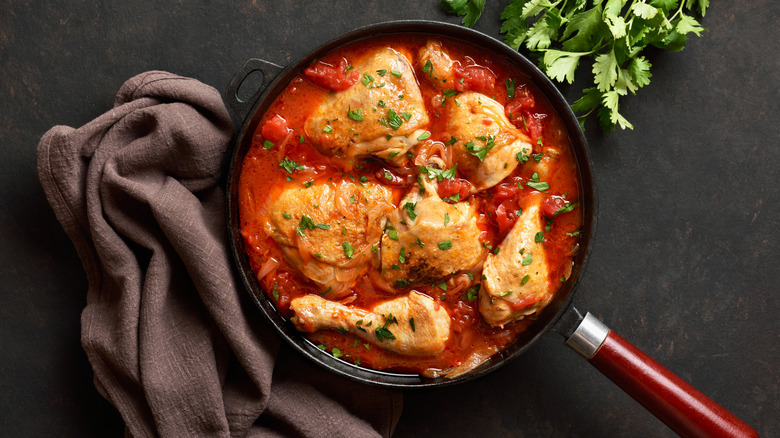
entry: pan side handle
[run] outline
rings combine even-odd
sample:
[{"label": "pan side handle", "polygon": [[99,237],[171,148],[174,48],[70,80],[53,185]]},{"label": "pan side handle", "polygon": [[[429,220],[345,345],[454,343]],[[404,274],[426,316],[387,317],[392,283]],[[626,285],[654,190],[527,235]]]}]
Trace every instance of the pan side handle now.
[{"label": "pan side handle", "polygon": [[587,313],[572,335],[567,339],[566,344],[588,360],[592,365],[678,434],[684,437],[759,437],[754,429],[650,357],[602,323],[593,314]]},{"label": "pan side handle", "polygon": [[[227,104],[234,113],[241,120],[245,119],[262,93],[280,72],[283,68],[280,66],[265,60],[252,58],[246,61],[242,67],[237,71],[231,79],[226,89],[224,97]],[[249,76],[256,72],[260,73],[263,76],[258,88],[254,90],[249,98],[243,100],[239,95],[239,90]]]}]

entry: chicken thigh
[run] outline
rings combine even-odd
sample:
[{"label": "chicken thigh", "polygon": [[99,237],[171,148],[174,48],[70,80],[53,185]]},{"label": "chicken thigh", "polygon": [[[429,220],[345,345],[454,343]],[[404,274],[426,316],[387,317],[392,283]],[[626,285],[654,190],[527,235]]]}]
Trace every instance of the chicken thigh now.
[{"label": "chicken thigh", "polygon": [[457,97],[459,105],[450,107],[447,130],[454,139],[454,159],[460,169],[478,190],[487,189],[497,184],[513,172],[520,162],[518,154],[528,157],[533,150],[528,137],[512,125],[505,115],[504,107],[496,101],[482,94],[475,92],[464,92]]},{"label": "chicken thigh", "polygon": [[369,311],[328,300],[315,295],[308,295],[293,299],[290,305],[291,310],[296,314],[290,319],[298,330],[311,333],[325,329],[335,329],[348,332],[390,351],[402,354],[416,356],[425,356],[434,355],[443,351],[450,334],[450,317],[444,307],[437,305],[431,297],[412,290],[409,294],[386,301],[374,307]]},{"label": "chicken thigh", "polygon": [[270,203],[265,225],[266,234],[270,236],[279,244],[290,264],[305,276],[319,285],[324,296],[336,298],[342,296],[353,284],[355,279],[376,259],[371,250],[371,245],[378,246],[385,214],[393,208],[391,191],[382,185],[368,182],[359,186],[347,178],[339,181],[317,183],[309,187],[291,186],[282,191],[277,198]]},{"label": "chicken thigh", "polygon": [[418,52],[418,64],[422,71],[424,78],[433,84],[436,88],[447,88],[451,89],[455,87],[455,75],[453,70],[454,64],[447,51],[442,46],[441,42],[434,40],[429,40]]},{"label": "chicken thigh", "polygon": [[460,270],[468,270],[475,266],[484,256],[485,250],[479,241],[480,231],[477,225],[476,203],[462,202],[451,204],[445,202],[438,196],[435,185],[428,181],[427,177],[421,175],[421,183],[424,189],[423,196],[418,188],[413,189],[388,216],[388,223],[382,237],[381,256],[381,275],[389,284],[399,287],[422,283],[431,283]]},{"label": "chicken thigh", "polygon": [[361,80],[345,90],[331,93],[306,122],[305,127],[306,134],[316,146],[325,153],[339,159],[347,169],[355,157],[372,155],[391,161],[396,155],[400,157],[419,142],[418,138],[424,133],[429,121],[411,65],[404,55],[388,47],[376,52],[354,68],[361,74]]},{"label": "chicken thigh", "polygon": [[540,209],[542,197],[537,195],[524,207],[523,211],[501,244],[499,254],[489,254],[484,262],[483,273],[483,281],[479,292],[480,298],[479,309],[485,320],[491,325],[500,327],[534,313],[546,305],[551,299],[554,291],[549,284],[549,269],[544,247],[537,237],[543,231],[543,221]]}]

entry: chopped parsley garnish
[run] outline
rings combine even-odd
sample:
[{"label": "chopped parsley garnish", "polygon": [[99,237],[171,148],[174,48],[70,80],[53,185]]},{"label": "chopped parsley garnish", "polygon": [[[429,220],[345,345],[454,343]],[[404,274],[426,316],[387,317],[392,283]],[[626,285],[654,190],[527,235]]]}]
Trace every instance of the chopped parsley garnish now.
[{"label": "chopped parsley garnish", "polygon": [[386,229],[388,237],[393,240],[394,240],[398,241],[399,239],[397,231],[392,227],[388,226]]},{"label": "chopped parsley garnish", "polygon": [[522,278],[521,282],[521,285],[525,285],[530,279],[530,275],[526,275]]},{"label": "chopped parsley garnish", "polygon": [[450,145],[454,144],[457,140],[454,136],[450,136],[452,137],[444,144],[446,145]]},{"label": "chopped parsley garnish", "polygon": [[405,112],[401,112],[400,114],[407,122],[411,119],[412,115],[411,113]]},{"label": "chopped parsley garnish", "polygon": [[316,228],[327,230],[330,229],[330,225],[326,224],[315,224],[311,218],[305,215],[303,215],[300,222],[296,228],[296,233],[302,237],[305,237],[303,230],[307,229],[309,230],[313,230]]},{"label": "chopped parsley garnish", "polygon": [[305,183],[304,182],[304,186],[307,188],[310,187],[314,184],[314,180],[311,180]]},{"label": "chopped parsley garnish", "polygon": [[574,210],[577,206],[579,202],[575,201],[567,204],[554,212],[552,216],[556,216],[559,214],[570,212]]},{"label": "chopped parsley garnish", "polygon": [[389,171],[385,171],[384,174],[384,178],[390,181],[392,181],[393,180],[393,176]]},{"label": "chopped parsley garnish", "polygon": [[460,201],[460,193],[458,192],[446,199],[449,200],[451,202],[456,203]]},{"label": "chopped parsley garnish", "polygon": [[411,220],[415,220],[417,216],[415,212],[416,203],[414,203],[410,201],[409,201],[405,203],[403,207],[406,211],[408,215]]},{"label": "chopped parsley garnish", "polygon": [[446,89],[443,93],[443,95],[449,97],[457,95],[459,93],[457,90],[451,89]]},{"label": "chopped parsley garnish", "polygon": [[273,287],[272,291],[272,295],[275,301],[279,302],[279,291],[278,282],[275,281]]},{"label": "chopped parsley garnish", "polygon": [[370,82],[374,81],[374,78],[366,72],[363,75],[362,79],[361,77],[361,81],[364,85],[368,85]]},{"label": "chopped parsley garnish", "polygon": [[[431,167],[423,166],[419,166],[418,172],[427,174],[429,179],[436,179],[439,181],[446,179],[453,179],[455,175],[457,167],[457,163],[453,167],[447,170],[442,170]],[[421,194],[425,193],[421,190]]]},{"label": "chopped parsley garnish", "polygon": [[545,241],[545,238],[542,232],[540,231],[535,234],[535,241],[536,243],[540,243]]},{"label": "chopped parsley garnish", "polygon": [[364,119],[363,111],[360,108],[353,110],[350,107],[347,114],[349,118],[355,121],[363,121]]},{"label": "chopped parsley garnish", "polygon": [[530,265],[533,261],[532,253],[530,251],[529,254],[521,261],[522,266],[526,266]]},{"label": "chopped parsley garnish", "polygon": [[350,196],[349,200],[350,204],[355,204],[356,200],[355,201],[355,196],[354,194]]},{"label": "chopped parsley garnish", "polygon": [[577,230],[579,231],[577,231],[570,233],[567,232],[566,235],[570,237],[576,237],[580,235],[581,233],[581,231]]},{"label": "chopped parsley garnish", "polygon": [[264,140],[263,144],[263,148],[267,150],[273,149],[274,143],[268,140]]},{"label": "chopped parsley garnish", "polygon": [[333,133],[333,130],[331,126],[330,125],[326,125],[323,129],[324,132],[327,133]]},{"label": "chopped parsley garnish", "polygon": [[443,282],[443,283],[436,284],[436,288],[437,287],[445,291],[447,291],[447,284]]},{"label": "chopped parsley garnish", "polygon": [[450,240],[445,240],[447,241],[438,242],[438,246],[440,249],[441,250],[447,250],[451,248],[453,246]]},{"label": "chopped parsley garnish", "polygon": [[530,187],[543,192],[549,189],[549,185],[547,182],[539,181],[538,173],[534,172],[530,180],[525,184]]},{"label": "chopped parsley garnish", "polygon": [[406,252],[405,247],[402,247],[399,254],[399,261],[402,265],[403,264],[406,262]]},{"label": "chopped parsley garnish", "polygon": [[422,249],[425,246],[423,242],[418,238],[416,242],[414,243],[421,247]]},{"label": "chopped parsley garnish", "polygon": [[368,177],[364,175],[363,175],[361,176],[360,176],[359,180],[364,183],[368,181]]},{"label": "chopped parsley garnish", "polygon": [[424,195],[426,192],[425,186],[423,185],[422,180],[422,176],[420,175],[418,175],[418,190],[420,195]]},{"label": "chopped parsley garnish", "polygon": [[400,78],[402,75],[400,71],[393,69],[391,69],[391,74],[393,74],[395,76]]},{"label": "chopped parsley garnish", "polygon": [[467,290],[465,294],[461,296],[462,299],[466,301],[471,302],[475,301],[478,297],[478,292],[480,288],[480,284],[478,283]]},{"label": "chopped parsley garnish", "polygon": [[507,78],[505,82],[507,92],[507,96],[510,100],[514,97],[515,91],[515,81],[516,80]]},{"label": "chopped parsley garnish", "polygon": [[483,137],[478,137],[477,140],[485,141],[485,146],[481,148],[477,148],[474,142],[472,141],[464,145],[467,150],[473,155],[477,157],[481,161],[483,161],[486,155],[495,145],[495,136],[490,135],[487,138]]},{"label": "chopped parsley garnish", "polygon": [[354,258],[354,254],[355,248],[348,242],[346,241],[342,243],[342,245],[345,256],[350,259]]},{"label": "chopped parsley garnish", "polygon": [[375,333],[378,340],[382,341],[387,340],[394,340],[396,339],[392,332],[388,328],[389,325],[394,323],[397,324],[397,319],[390,313],[385,317],[385,321],[383,325],[375,329]]},{"label": "chopped parsley garnish", "polygon": [[417,331],[416,330],[414,318],[410,318],[409,323],[410,321],[410,326],[413,332]]},{"label": "chopped parsley garnish", "polygon": [[282,214],[285,219],[289,219],[293,216],[291,215],[285,211],[284,210]]},{"label": "chopped parsley garnish", "polygon": [[422,71],[425,73],[429,73],[429,75],[433,75],[432,74],[433,67],[430,59],[428,60],[427,60],[424,66]]},{"label": "chopped parsley garnish", "polygon": [[445,213],[444,218],[444,226],[449,225],[447,224],[451,221],[450,220],[448,213]]},{"label": "chopped parsley garnish", "polygon": [[305,167],[286,157],[284,157],[284,159],[279,163],[279,167],[281,167],[291,174],[295,171],[298,170],[303,170]]},{"label": "chopped parsley garnish", "polygon": [[398,279],[397,281],[396,279],[396,283],[395,287],[398,288],[402,288],[410,286],[413,283],[409,281],[402,279]]},{"label": "chopped parsley garnish", "polygon": [[430,133],[429,131],[425,131],[417,137],[418,142],[419,141],[422,141],[429,138],[431,134]]},{"label": "chopped parsley garnish", "polygon": [[388,112],[387,123],[391,128],[395,130],[399,129],[403,122],[403,118],[399,117],[395,110],[389,108]]},{"label": "chopped parsley garnish", "polygon": [[384,76],[387,72],[387,70],[385,69],[379,69],[381,70],[376,70],[377,74],[381,76]]}]

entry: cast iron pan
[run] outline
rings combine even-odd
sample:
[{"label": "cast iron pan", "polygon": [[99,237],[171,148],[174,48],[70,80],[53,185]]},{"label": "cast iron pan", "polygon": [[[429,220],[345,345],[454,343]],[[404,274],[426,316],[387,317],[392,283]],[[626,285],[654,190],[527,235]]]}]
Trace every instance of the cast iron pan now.
[{"label": "cast iron pan", "polygon": [[[229,163],[227,208],[231,252],[243,284],[260,311],[287,343],[304,356],[335,373],[368,384],[398,388],[440,387],[471,380],[497,369],[523,353],[548,331],[555,331],[564,336],[567,344],[675,431],[684,436],[758,436],[749,426],[613,332],[591,314],[583,315],[570,305],[580,273],[585,267],[596,223],[596,194],[584,135],[571,109],[553,83],[532,62],[501,42],[469,28],[443,23],[423,21],[400,21],[372,25],[349,32],[315,49],[297,61],[283,67],[264,60],[250,59],[235,73],[225,93],[225,100],[241,123],[241,128],[234,140],[234,149]],[[455,378],[426,378],[419,375],[380,371],[363,368],[335,358],[319,349],[296,330],[291,323],[279,316],[252,272],[239,229],[238,184],[242,160],[251,145],[254,132],[262,116],[275,98],[293,78],[314,60],[339,47],[371,37],[394,34],[428,34],[463,41],[489,50],[528,74],[563,120],[569,133],[579,173],[581,201],[582,231],[572,273],[552,301],[514,343],[473,370]],[[239,97],[247,78],[259,76],[263,77],[257,87],[252,89],[248,98]]]}]

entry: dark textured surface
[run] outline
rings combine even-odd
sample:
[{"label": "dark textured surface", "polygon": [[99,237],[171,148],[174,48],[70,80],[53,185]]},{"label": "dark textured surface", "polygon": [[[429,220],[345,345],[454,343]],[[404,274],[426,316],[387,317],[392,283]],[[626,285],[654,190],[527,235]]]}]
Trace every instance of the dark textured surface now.
[{"label": "dark textured surface", "polygon": [[[710,30],[701,38],[693,37],[683,53],[651,52],[653,82],[623,104],[623,113],[637,128],[605,135],[590,125],[588,131],[600,201],[599,225],[590,262],[574,302],[578,309],[592,311],[619,333],[754,427],[763,436],[780,436],[778,296],[780,292],[780,161],[778,4],[768,0],[748,2],[715,2],[702,22]],[[0,147],[0,257],[0,428],[5,436],[121,436],[122,420],[92,386],[91,370],[79,343],[79,316],[85,300],[86,280],[75,252],[48,207],[35,174],[35,150],[39,137],[54,124],[80,126],[108,109],[120,84],[141,71],[159,69],[194,77],[222,90],[244,60],[256,56],[284,65],[321,42],[357,26],[394,19],[432,19],[457,23],[458,19],[444,15],[434,0],[407,2],[138,2],[16,2],[0,0]],[[671,432],[568,349],[558,335],[550,334],[518,360],[482,379],[459,386],[405,393],[405,410],[395,436],[672,436]],[[490,2],[476,28],[498,38],[502,2]],[[585,84],[561,88],[572,100]]]}]

